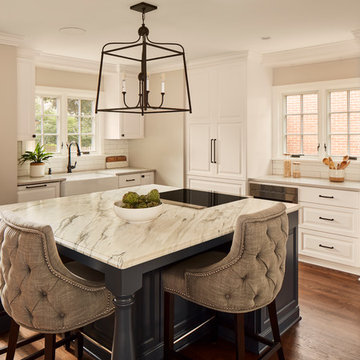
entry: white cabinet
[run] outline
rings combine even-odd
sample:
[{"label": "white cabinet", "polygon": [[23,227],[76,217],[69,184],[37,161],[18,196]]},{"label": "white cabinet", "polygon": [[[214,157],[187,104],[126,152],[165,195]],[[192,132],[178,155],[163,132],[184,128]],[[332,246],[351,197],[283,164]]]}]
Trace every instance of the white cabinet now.
[{"label": "white cabinet", "polygon": [[154,173],[152,170],[151,172],[147,172],[143,173],[140,174],[140,183],[141,185],[154,184]]},{"label": "white cabinet", "polygon": [[299,254],[300,260],[340,270],[360,274],[360,222],[359,199],[360,193],[355,191],[336,190],[331,188],[299,187],[299,201],[302,206],[300,213],[299,234]]},{"label": "white cabinet", "polygon": [[17,132],[17,140],[31,140],[35,135],[35,67],[33,59],[19,58],[17,60]]},{"label": "white cabinet", "polygon": [[[186,166],[187,176],[207,176],[214,180],[245,180],[245,138],[244,115],[245,108],[241,103],[245,79],[243,77],[243,64],[239,62],[230,64],[204,67],[192,69],[188,72],[191,79],[191,94],[194,105],[194,112],[186,117]],[[194,180],[189,183],[195,185]]]},{"label": "white cabinet", "polygon": [[154,171],[147,171],[149,172],[138,173],[119,175],[118,176],[118,184],[119,188],[125,187],[136,186],[140,185],[153,184],[154,182]]},{"label": "white cabinet", "polygon": [[245,195],[246,191],[246,181],[238,182],[227,182],[211,181],[208,179],[204,178],[188,177],[187,183],[187,187],[192,189],[206,191],[222,193],[241,196]]},{"label": "white cabinet", "polygon": [[24,202],[37,200],[41,200],[55,198],[60,196],[60,187],[59,182],[54,182],[52,183],[41,183],[37,184],[27,185],[18,186],[17,194],[18,196],[18,202]]},{"label": "white cabinet", "polygon": [[[144,137],[144,117],[139,114],[115,113],[106,113],[104,121],[104,139],[135,139]],[[122,93],[120,88],[122,80],[122,75],[116,74],[104,76],[104,82],[105,92],[102,96],[104,99],[100,106],[115,107],[123,106]],[[126,75],[126,102],[128,106],[135,106],[137,102],[138,88],[138,83],[135,75]]]}]

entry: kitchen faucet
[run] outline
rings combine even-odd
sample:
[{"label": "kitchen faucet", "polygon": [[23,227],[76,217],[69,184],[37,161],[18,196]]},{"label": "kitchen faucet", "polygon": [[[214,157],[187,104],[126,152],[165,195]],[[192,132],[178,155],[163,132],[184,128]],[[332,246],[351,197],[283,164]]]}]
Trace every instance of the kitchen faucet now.
[{"label": "kitchen faucet", "polygon": [[77,164],[77,161],[75,161],[74,165],[71,165],[71,147],[72,145],[76,145],[77,147],[77,156],[81,156],[81,153],[80,148],[77,142],[73,141],[71,141],[68,145],[67,143],[68,151],[68,160],[67,171],[68,173],[72,173],[72,169],[75,169]]}]

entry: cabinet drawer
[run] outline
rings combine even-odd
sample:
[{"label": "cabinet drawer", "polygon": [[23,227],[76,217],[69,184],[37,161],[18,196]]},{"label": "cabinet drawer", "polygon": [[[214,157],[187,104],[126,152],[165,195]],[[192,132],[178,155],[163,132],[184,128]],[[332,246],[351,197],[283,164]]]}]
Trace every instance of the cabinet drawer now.
[{"label": "cabinet drawer", "polygon": [[299,202],[308,202],[326,205],[345,207],[359,209],[359,192],[346,191],[323,188],[301,187],[299,189]]},{"label": "cabinet drawer", "polygon": [[317,258],[354,266],[357,262],[357,239],[347,238],[304,229],[299,228],[299,252],[301,254]]},{"label": "cabinet drawer", "polygon": [[358,237],[359,231],[359,211],[337,208],[337,210],[330,208],[321,207],[303,206],[301,212],[300,226],[322,231],[334,233],[347,236],[353,236]]},{"label": "cabinet drawer", "polygon": [[24,202],[38,200],[42,200],[54,198],[59,197],[60,191],[59,182],[49,183],[38,184],[26,185],[18,186],[17,197],[19,202]]},{"label": "cabinet drawer", "polygon": [[140,174],[130,174],[128,175],[122,175],[118,176],[119,180],[118,178],[119,183],[118,184],[119,188],[124,187],[140,185]]}]

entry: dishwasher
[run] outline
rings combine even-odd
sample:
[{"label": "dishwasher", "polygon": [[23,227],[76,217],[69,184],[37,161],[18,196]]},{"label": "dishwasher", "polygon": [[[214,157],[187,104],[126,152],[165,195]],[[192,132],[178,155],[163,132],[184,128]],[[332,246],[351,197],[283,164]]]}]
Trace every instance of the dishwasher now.
[{"label": "dishwasher", "polygon": [[249,183],[249,194],[255,198],[270,200],[277,201],[292,203],[298,203],[298,188],[285,186],[273,185],[257,183]]}]

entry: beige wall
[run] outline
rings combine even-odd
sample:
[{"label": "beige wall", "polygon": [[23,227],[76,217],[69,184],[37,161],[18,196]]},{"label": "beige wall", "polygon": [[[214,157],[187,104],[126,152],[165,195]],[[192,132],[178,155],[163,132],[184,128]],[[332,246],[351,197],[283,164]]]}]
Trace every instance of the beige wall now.
[{"label": "beige wall", "polygon": [[[143,139],[129,141],[129,156],[130,166],[135,167],[139,167],[152,168],[156,169],[156,183],[166,185],[184,187],[184,113],[175,113],[173,114],[154,114],[145,116],[145,138]],[[180,107],[184,107],[184,79],[182,71],[173,71],[166,73],[166,90],[164,106]],[[150,87],[151,91],[150,104],[158,104],[160,100],[161,79],[160,74],[156,74],[150,77]]]},{"label": "beige wall", "polygon": [[0,115],[0,149],[1,159],[0,182],[0,204],[15,203],[17,199],[17,112],[17,51],[14,46],[0,45],[0,57],[1,61],[0,72],[0,106],[1,110]]},{"label": "beige wall", "polygon": [[69,88],[85,90],[92,90],[96,91],[98,78],[96,74],[81,73],[44,68],[40,68],[36,67],[36,85],[40,86],[44,86],[65,88]]},{"label": "beige wall", "polygon": [[348,59],[318,63],[307,64],[296,66],[291,66],[276,68],[273,69],[273,85],[285,85],[299,83],[333,80],[360,77],[360,58],[355,58],[351,59]]}]

